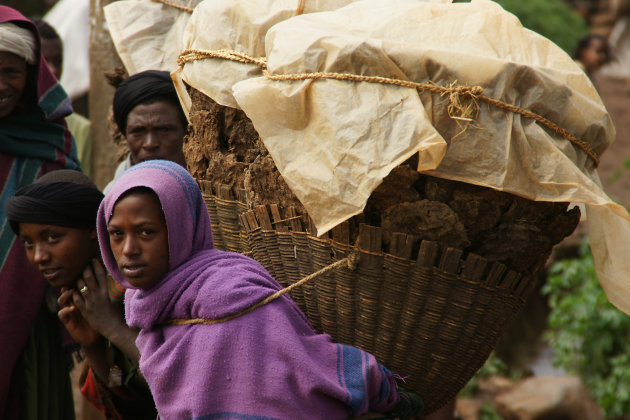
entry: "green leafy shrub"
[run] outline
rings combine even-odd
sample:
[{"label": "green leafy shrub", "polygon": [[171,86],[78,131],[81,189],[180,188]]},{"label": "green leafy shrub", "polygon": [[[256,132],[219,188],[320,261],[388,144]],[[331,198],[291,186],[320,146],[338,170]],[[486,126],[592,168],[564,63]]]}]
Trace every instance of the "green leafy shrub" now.
[{"label": "green leafy shrub", "polygon": [[562,0],[494,0],[498,3],[506,10],[516,15],[524,26],[544,36],[552,41],[569,54],[573,53],[580,38],[588,34],[588,27],[583,17]]},{"label": "green leafy shrub", "polygon": [[[563,0],[493,0],[506,10],[518,17],[521,22],[525,27],[538,33],[554,42],[561,48],[570,55],[572,55],[577,45],[579,39],[587,35],[589,31],[588,26],[584,18],[573,9]],[[456,0],[453,2],[469,2],[469,0]]]},{"label": "green leafy shrub", "polygon": [[484,365],[480,368],[474,376],[459,393],[459,397],[472,397],[478,392],[478,378],[485,378],[496,375],[508,376],[508,366],[493,352],[486,361]]},{"label": "green leafy shrub", "polygon": [[610,418],[630,413],[630,317],[617,309],[608,301],[600,285],[596,275],[593,260],[588,244],[584,244],[581,249],[580,258],[558,261],[551,266],[547,283],[543,288],[543,293],[548,296],[550,308],[548,339],[553,349],[555,357],[554,364],[569,372],[580,376],[593,397],[604,410],[606,417]]}]

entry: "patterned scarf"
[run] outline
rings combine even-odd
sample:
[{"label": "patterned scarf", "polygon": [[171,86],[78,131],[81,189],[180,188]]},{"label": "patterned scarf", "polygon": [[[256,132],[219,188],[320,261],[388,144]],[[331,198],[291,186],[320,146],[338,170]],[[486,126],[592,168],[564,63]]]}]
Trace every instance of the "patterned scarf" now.
[{"label": "patterned scarf", "polygon": [[[46,64],[40,50],[39,36],[36,36],[36,56],[39,60],[36,66],[36,90],[38,97],[37,106],[22,113],[15,113],[0,119],[0,226],[0,343],[0,361],[0,418],[7,419],[17,418],[20,404],[21,387],[15,379],[17,360],[23,349],[43,300],[46,285],[40,273],[28,262],[22,245],[16,238],[9,226],[4,208],[7,199],[20,188],[31,183],[44,173],[61,168],[78,169],[79,165],[73,140],[62,118],[72,112],[71,102]],[[37,34],[37,30],[31,22],[12,8],[0,5],[0,23],[12,22]]]}]

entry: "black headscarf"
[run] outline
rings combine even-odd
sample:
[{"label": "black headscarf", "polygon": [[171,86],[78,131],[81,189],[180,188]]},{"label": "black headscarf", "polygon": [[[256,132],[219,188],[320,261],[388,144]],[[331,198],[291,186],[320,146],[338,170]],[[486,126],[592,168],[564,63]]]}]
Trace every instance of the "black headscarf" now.
[{"label": "black headscarf", "polygon": [[49,173],[40,178],[34,183],[19,189],[14,196],[8,199],[5,208],[11,228],[19,236],[19,222],[69,227],[83,229],[94,229],[96,225],[96,217],[103,195],[89,178],[81,172],[72,170],[58,170]]},{"label": "black headscarf", "polygon": [[122,134],[126,134],[127,119],[130,112],[137,106],[143,104],[148,104],[161,101],[173,103],[180,111],[180,118],[184,126],[187,125],[185,115],[181,109],[181,105],[169,73],[165,71],[147,70],[133,75],[122,81],[116,90],[113,100],[113,108],[114,118],[117,125]]}]

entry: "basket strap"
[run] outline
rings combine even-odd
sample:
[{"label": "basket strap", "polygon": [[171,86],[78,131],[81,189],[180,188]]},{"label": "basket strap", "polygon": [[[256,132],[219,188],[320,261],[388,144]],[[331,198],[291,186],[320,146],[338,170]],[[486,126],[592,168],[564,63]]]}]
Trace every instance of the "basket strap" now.
[{"label": "basket strap", "polygon": [[359,258],[358,254],[355,252],[346,257],[331,264],[303,278],[289,286],[282,289],[267,297],[247,308],[235,314],[216,319],[200,318],[189,319],[177,318],[167,319],[162,325],[185,325],[198,324],[211,325],[225,322],[234,319],[252,311],[274,300],[296,288],[331,271],[344,266],[350,270],[354,270],[358,264]]}]

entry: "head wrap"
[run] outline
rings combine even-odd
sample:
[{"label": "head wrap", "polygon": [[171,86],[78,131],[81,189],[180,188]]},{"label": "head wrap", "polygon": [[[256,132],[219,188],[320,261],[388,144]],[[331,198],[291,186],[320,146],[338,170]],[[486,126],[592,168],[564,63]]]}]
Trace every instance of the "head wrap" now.
[{"label": "head wrap", "polygon": [[36,40],[33,32],[27,29],[10,22],[3,23],[0,23],[0,51],[12,53],[24,59],[28,64],[36,64]]},{"label": "head wrap", "polygon": [[169,73],[165,71],[147,70],[133,75],[121,82],[114,95],[113,102],[113,108],[114,118],[123,136],[126,132],[127,120],[128,115],[136,106],[161,101],[170,102],[177,106],[180,111],[182,122],[186,120],[184,115],[174,86]]},{"label": "head wrap", "polygon": [[24,222],[84,229],[95,228],[97,211],[103,196],[89,178],[80,172],[72,170],[59,170],[48,173],[32,184],[19,189],[14,196],[8,199],[6,205],[6,211],[12,230],[19,235],[19,223]]}]

